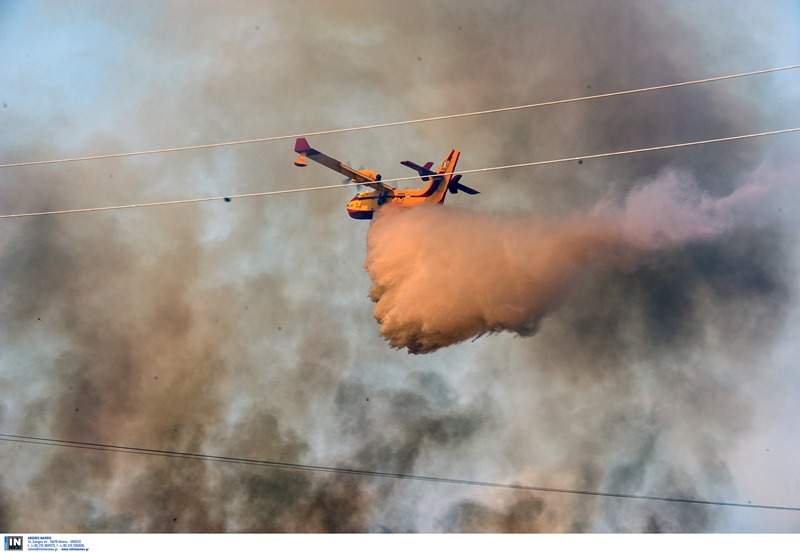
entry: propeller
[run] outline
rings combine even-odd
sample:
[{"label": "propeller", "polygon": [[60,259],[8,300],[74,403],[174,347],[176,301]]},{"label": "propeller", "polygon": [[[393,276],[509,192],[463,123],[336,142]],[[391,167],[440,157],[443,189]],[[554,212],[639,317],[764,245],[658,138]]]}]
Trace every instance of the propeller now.
[{"label": "propeller", "polygon": [[[352,178],[348,177],[342,180],[342,184],[348,184],[352,182]],[[364,188],[363,184],[358,183],[357,186],[357,190],[360,190]],[[356,169],[358,171],[362,171],[365,167],[363,165]],[[344,164],[348,166],[349,167],[351,166],[349,162]]]},{"label": "propeller", "polygon": [[457,194],[460,190],[464,192],[471,195],[479,194],[480,192],[464,185],[460,183],[461,175],[454,175],[450,181],[448,187],[448,191],[453,194]]}]

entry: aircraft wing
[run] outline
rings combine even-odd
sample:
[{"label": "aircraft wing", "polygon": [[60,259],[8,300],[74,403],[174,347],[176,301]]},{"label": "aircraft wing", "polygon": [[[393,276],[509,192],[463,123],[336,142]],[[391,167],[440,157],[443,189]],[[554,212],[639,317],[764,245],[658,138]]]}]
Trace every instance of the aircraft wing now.
[{"label": "aircraft wing", "polygon": [[371,187],[380,192],[395,192],[394,188],[380,182],[381,175],[377,174],[372,171],[358,171],[331,157],[315,149],[311,148],[305,138],[298,138],[295,146],[295,150],[300,156],[294,163],[298,166],[306,166],[305,158],[310,159],[339,173],[351,179],[355,182]]}]

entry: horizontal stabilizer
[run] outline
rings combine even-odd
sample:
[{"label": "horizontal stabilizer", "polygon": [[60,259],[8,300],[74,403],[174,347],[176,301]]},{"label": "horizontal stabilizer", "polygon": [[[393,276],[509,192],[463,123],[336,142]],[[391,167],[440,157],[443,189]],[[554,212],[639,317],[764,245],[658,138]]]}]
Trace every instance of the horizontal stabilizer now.
[{"label": "horizontal stabilizer", "polygon": [[466,186],[460,183],[461,175],[455,175],[450,182],[448,186],[448,190],[453,194],[456,194],[460,191],[472,195],[479,194],[480,192],[476,190]]},{"label": "horizontal stabilizer", "polygon": [[422,178],[423,181],[427,181],[430,180],[426,177],[437,174],[430,170],[434,162],[427,162],[423,167],[411,161],[407,160],[401,162],[401,164],[414,170],[417,171]]}]

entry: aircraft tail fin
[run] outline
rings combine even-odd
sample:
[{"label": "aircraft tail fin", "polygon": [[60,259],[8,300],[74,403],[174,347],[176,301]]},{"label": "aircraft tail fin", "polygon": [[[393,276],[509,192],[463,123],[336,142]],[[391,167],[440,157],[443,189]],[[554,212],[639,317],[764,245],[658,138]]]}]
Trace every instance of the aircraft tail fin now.
[{"label": "aircraft tail fin", "polygon": [[439,196],[438,203],[443,204],[445,200],[448,191],[455,193],[458,188],[450,186],[454,180],[458,184],[459,175],[454,174],[460,153],[459,151],[454,149],[447,156],[435,173],[442,176],[433,180],[439,180],[441,187],[434,193]]}]

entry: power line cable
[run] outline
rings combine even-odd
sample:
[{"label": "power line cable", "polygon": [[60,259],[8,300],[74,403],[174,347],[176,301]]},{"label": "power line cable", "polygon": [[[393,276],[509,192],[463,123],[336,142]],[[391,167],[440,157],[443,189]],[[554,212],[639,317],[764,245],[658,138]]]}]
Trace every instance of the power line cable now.
[{"label": "power line cable", "polygon": [[[456,171],[460,174],[480,173],[561,163],[588,160],[673,149],[755,138],[791,133],[800,131],[800,127],[786,129],[674,144],[597,154],[570,157],[551,160],[529,162],[509,165]],[[50,215],[95,212],[193,203],[279,195],[295,193],[327,190],[355,186],[360,184],[353,182],[344,184],[311,187],[232,195],[207,197],[134,204],[38,212],[8,214],[0,215],[0,219],[6,219]],[[418,176],[383,179],[384,183],[395,183],[418,179]]]},{"label": "power line cable", "polygon": [[66,214],[128,209],[193,203],[258,197],[324,190],[355,186],[359,184],[353,183],[331,185],[303,188],[241,194],[186,199],[124,205],[74,209],[54,211],[0,215],[0,219],[5,218],[15,218],[37,216]]},{"label": "power line cable", "polygon": [[748,508],[800,512],[800,507],[792,507],[772,505],[702,500],[690,498],[651,496],[625,493],[617,493],[505,483],[501,483],[462,479],[387,472],[340,467],[321,466],[315,465],[193,453],[66,440],[53,439],[0,433],[0,441],[112,452],[237,464],[356,476],[410,480],[434,483],[442,483],[525,491],[567,494],[613,498],[668,502],[700,505]]},{"label": "power line cable", "polygon": [[276,141],[306,137],[367,130],[469,117],[581,102],[585,101],[681,87],[791,70],[800,68],[800,64],[707,78],[683,82],[587,96],[500,108],[386,123],[382,123],[337,129],[286,135],[231,141],[209,144],[177,147],[131,152],[77,157],[37,161],[19,162],[0,164],[0,168],[21,167],[62,163],[179,152]]}]

